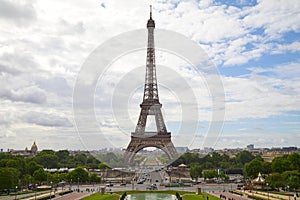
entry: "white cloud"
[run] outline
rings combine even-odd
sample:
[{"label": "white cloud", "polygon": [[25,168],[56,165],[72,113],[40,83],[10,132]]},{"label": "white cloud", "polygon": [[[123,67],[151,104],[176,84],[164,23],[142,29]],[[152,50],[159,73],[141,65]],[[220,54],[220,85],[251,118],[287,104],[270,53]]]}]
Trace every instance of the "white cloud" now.
[{"label": "white cloud", "polygon": [[[252,68],[252,72],[249,76],[243,77],[224,77],[223,81],[226,93],[226,120],[236,120],[242,118],[266,118],[272,116],[276,116],[290,111],[299,110],[300,108],[297,103],[300,96],[299,83],[299,63],[291,63],[287,65],[282,65],[272,68]],[[264,75],[264,73],[273,73],[270,75]]]},{"label": "white cloud", "polygon": [[[113,36],[123,32],[139,28],[145,28],[146,22],[149,16],[149,1],[143,1],[45,1],[5,1],[0,2],[0,101],[1,105],[0,116],[8,116],[0,119],[5,137],[25,136],[25,132],[31,132],[31,137],[27,136],[27,141],[30,145],[35,136],[42,139],[39,135],[42,131],[44,136],[49,134],[49,141],[56,149],[64,145],[55,142],[75,135],[75,131],[70,125],[72,121],[72,92],[78,71],[90,52],[100,44]],[[246,64],[250,60],[257,59],[266,54],[285,54],[291,52],[295,53],[299,52],[299,41],[285,41],[284,34],[291,31],[296,34],[300,32],[299,15],[300,1],[258,1],[257,5],[238,8],[233,6],[217,5],[212,0],[198,1],[153,1],[153,16],[156,21],[156,28],[163,28],[179,32],[199,43],[208,53],[211,59],[220,67]],[[280,64],[266,69],[265,66],[256,66],[249,68],[250,74],[240,77],[222,77],[226,93],[226,120],[238,120],[242,118],[265,118],[300,109],[298,105],[299,93],[299,63],[295,61],[289,64]],[[193,77],[187,68],[183,67],[175,71],[184,78],[195,93],[197,102],[202,109],[199,118],[204,121],[211,118],[211,97],[203,79]],[[114,71],[113,66],[106,79],[106,84],[101,84],[102,90],[100,96],[96,96],[96,100],[100,102],[104,99],[102,95],[110,94],[120,79],[136,65],[143,66],[145,61],[145,53],[137,54],[130,58],[121,59],[116,65],[123,65],[123,69],[118,68]],[[165,110],[164,114],[166,121],[175,122],[180,121],[181,117],[180,103],[175,95],[169,92],[167,88],[159,88],[161,101]],[[138,105],[141,99],[141,91],[136,91],[130,100],[128,108],[133,126],[135,126],[139,110]],[[178,59],[157,54],[157,64],[177,67],[187,65]],[[102,122],[107,131],[117,138],[118,132],[108,128],[116,125],[114,121],[107,117],[112,113],[106,112]],[[182,96],[188,95],[188,91],[177,81],[173,86],[181,91]],[[158,74],[160,83],[164,83],[161,79],[168,72],[160,71]],[[5,148],[21,141],[16,139],[16,143],[12,142],[6,143]],[[31,116],[31,119],[24,120],[19,116]],[[109,103],[104,103],[101,108],[108,108]],[[171,82],[173,77],[169,77],[165,81]],[[70,142],[70,146],[77,148],[75,144]]]},{"label": "white cloud", "polygon": [[14,23],[18,26],[22,27],[27,26],[33,21],[35,21],[37,17],[36,12],[32,3],[32,1],[24,1],[20,0],[14,1],[6,0],[2,0],[0,3],[0,20],[2,20],[5,24],[6,20],[8,21]]}]

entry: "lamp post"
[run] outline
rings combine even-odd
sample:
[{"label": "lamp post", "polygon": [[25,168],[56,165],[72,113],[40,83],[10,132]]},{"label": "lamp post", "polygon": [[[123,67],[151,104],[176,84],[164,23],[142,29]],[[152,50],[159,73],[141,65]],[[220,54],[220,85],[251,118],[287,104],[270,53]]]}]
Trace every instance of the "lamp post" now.
[{"label": "lamp post", "polygon": [[37,184],[35,184],[35,200],[36,200],[37,190]]},{"label": "lamp post", "polygon": [[267,187],[268,199],[269,200],[269,186],[268,188],[269,184],[267,183],[266,182]]},{"label": "lamp post", "polygon": [[288,191],[288,199],[290,200],[290,197],[289,192],[290,194],[289,189],[289,185],[287,185]]},{"label": "lamp post", "polygon": [[15,186],[15,190],[16,188],[15,193],[15,200],[17,199],[17,192],[18,186]]},{"label": "lamp post", "polygon": [[62,190],[63,192],[64,185],[64,181],[62,181]]},{"label": "lamp post", "polygon": [[78,182],[78,193],[79,191],[79,177],[77,178]]},{"label": "lamp post", "polygon": [[52,180],[50,183],[51,188],[50,189],[50,198],[51,200],[52,187]]}]

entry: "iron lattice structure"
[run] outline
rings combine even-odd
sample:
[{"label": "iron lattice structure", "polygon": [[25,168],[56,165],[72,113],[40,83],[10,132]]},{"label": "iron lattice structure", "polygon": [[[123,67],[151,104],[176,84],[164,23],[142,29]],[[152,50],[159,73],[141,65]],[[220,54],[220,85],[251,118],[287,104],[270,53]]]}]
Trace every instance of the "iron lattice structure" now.
[{"label": "iron lattice structure", "polygon": [[[174,160],[178,155],[176,150],[171,140],[171,133],[167,131],[166,125],[165,125],[161,110],[162,105],[159,101],[157,81],[155,59],[154,36],[155,23],[152,17],[152,11],[150,5],[150,18],[147,23],[148,35],[147,57],[146,66],[146,70],[143,101],[140,105],[141,109],[138,121],[135,131],[131,133],[131,140],[128,146],[125,154],[125,158],[128,163],[131,164],[134,157],[137,152],[144,148],[149,147],[155,147],[160,149],[164,151],[168,156],[170,160]],[[155,116],[156,132],[146,132],[145,130],[146,128],[147,118],[150,114]]]}]

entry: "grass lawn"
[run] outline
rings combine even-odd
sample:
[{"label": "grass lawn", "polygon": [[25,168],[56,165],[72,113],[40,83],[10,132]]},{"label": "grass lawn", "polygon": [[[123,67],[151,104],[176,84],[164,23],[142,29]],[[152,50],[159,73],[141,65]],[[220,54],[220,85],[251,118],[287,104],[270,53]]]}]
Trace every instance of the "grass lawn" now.
[{"label": "grass lawn", "polygon": [[183,200],[207,200],[207,195],[208,197],[208,199],[211,200],[219,200],[219,198],[215,197],[205,193],[199,195],[193,194],[184,194],[182,197]]},{"label": "grass lawn", "polygon": [[[169,191],[126,191],[127,194],[140,193],[158,193],[171,194],[175,195],[177,191],[183,198],[183,200],[207,200],[207,195],[209,198],[209,200],[219,200],[219,198],[217,198],[208,194],[204,193],[199,195],[197,195],[193,192],[179,191],[167,190]],[[83,199],[84,200],[119,200],[120,196],[125,192],[123,191],[121,192],[116,192],[112,194],[108,194],[102,195],[99,193],[97,193]]]},{"label": "grass lawn", "polygon": [[120,196],[120,195],[114,193],[112,194],[105,194],[103,195],[99,193],[95,193],[97,194],[94,194],[90,196],[83,198],[83,200],[119,200]]}]

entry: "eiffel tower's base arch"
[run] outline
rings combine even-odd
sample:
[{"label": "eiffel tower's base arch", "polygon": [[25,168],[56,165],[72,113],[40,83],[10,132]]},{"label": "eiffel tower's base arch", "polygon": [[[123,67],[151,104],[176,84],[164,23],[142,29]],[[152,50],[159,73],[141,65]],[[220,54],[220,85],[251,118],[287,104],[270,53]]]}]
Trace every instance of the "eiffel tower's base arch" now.
[{"label": "eiffel tower's base arch", "polygon": [[141,137],[131,136],[131,140],[127,148],[124,156],[126,161],[128,165],[133,165],[133,159],[137,152],[138,152],[144,148],[151,147],[155,147],[165,152],[171,162],[178,158],[178,154],[171,140],[171,135],[169,134],[167,135],[156,135],[149,137]]}]

